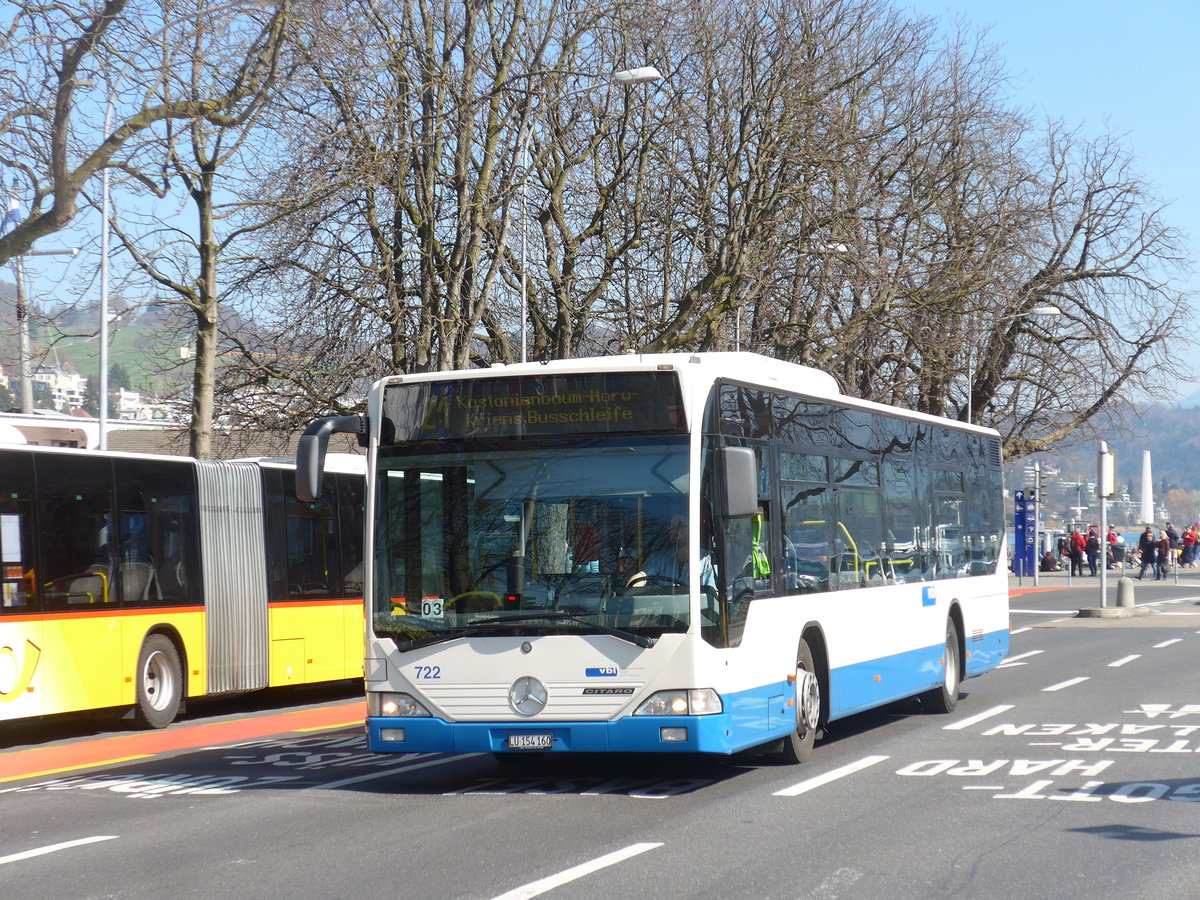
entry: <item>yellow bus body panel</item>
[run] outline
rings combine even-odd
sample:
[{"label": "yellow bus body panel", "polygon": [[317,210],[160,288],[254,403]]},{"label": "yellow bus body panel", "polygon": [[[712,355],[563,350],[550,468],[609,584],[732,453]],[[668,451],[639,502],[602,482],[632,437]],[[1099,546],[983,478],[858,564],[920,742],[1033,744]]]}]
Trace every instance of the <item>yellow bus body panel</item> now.
[{"label": "yellow bus body panel", "polygon": [[206,693],[204,611],[199,608],[159,608],[146,610],[95,610],[10,616],[0,619],[0,720],[133,705],[136,699],[137,662],[144,639],[153,630],[169,634],[179,647],[189,698]]},{"label": "yellow bus body panel", "polygon": [[271,603],[269,609],[270,657],[269,687],[306,683],[357,678],[362,677],[363,655],[363,600],[356,598],[346,599],[294,601]]}]

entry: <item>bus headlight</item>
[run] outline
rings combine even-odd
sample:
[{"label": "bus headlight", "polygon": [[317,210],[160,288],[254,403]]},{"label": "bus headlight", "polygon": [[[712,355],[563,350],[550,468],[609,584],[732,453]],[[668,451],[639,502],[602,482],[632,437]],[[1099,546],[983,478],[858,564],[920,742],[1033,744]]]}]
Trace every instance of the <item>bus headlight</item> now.
[{"label": "bus headlight", "polygon": [[648,716],[712,715],[722,712],[722,704],[720,698],[713,689],[703,689],[659,691],[650,696],[635,710],[634,715]]},{"label": "bus headlight", "polygon": [[427,717],[431,715],[429,711],[410,695],[401,693],[375,692],[368,692],[367,696],[368,704],[368,715],[372,717]]}]

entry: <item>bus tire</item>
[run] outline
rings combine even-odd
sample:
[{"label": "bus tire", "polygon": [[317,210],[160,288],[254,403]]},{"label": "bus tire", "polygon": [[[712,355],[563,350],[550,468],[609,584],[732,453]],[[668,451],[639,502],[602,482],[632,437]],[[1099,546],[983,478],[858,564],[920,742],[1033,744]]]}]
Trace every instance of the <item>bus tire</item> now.
[{"label": "bus tire", "polygon": [[183,685],[182,669],[178,653],[172,641],[162,634],[152,634],[146,638],[140,651],[136,673],[136,690],[135,721],[143,727],[163,728],[174,720],[181,706]]},{"label": "bus tire", "polygon": [[923,706],[932,712],[942,714],[950,713],[955,709],[959,696],[961,684],[961,660],[958,627],[954,618],[950,617],[947,621],[944,651],[944,677],[941,685],[930,690],[921,696]]},{"label": "bus tire", "polygon": [[800,764],[811,756],[821,721],[821,681],[814,662],[814,658],[807,640],[801,638],[797,651],[794,705],[797,723],[796,729],[784,739],[778,755],[781,762],[789,764]]}]

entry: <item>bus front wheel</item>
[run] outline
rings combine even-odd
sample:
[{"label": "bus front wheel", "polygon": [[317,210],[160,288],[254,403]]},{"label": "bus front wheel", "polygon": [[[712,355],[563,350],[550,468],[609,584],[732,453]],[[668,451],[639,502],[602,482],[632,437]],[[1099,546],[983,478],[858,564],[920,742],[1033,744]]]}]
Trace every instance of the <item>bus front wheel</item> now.
[{"label": "bus front wheel", "polygon": [[961,664],[958,627],[954,618],[948,618],[944,651],[944,677],[941,685],[930,690],[922,696],[923,705],[933,713],[951,713],[955,708],[959,697],[961,682]]},{"label": "bus front wheel", "polygon": [[183,681],[179,655],[173,643],[165,635],[155,634],[149,636],[143,644],[139,656],[136,678],[137,693],[135,711],[135,717],[138,723],[146,727],[161,728],[171,723],[177,714],[181,705]]},{"label": "bus front wheel", "polygon": [[784,741],[779,755],[782,762],[794,764],[805,762],[812,753],[821,718],[821,687],[812,652],[806,640],[801,638],[797,653],[795,677],[795,700],[796,728]]}]

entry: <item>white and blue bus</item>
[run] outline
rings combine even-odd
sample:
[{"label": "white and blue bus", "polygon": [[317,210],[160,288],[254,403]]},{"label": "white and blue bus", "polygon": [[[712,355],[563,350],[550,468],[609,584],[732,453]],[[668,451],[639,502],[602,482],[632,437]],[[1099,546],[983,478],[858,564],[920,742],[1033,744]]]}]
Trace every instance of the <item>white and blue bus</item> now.
[{"label": "white and blue bus", "polygon": [[385,752],[491,752],[502,758],[534,752],[677,752],[727,754],[756,748],[801,762],[827,722],[903,698],[920,697],[928,709],[948,713],[957,703],[961,680],[996,667],[1009,652],[1008,599],[1004,559],[1000,439],[994,431],[843,396],[826,373],[748,353],[695,353],[608,357],[386,377],[370,393],[368,415],[318,419],[302,439],[297,484],[301,500],[319,494],[323,446],[333,432],[357,432],[369,448],[365,664],[370,748]]}]

